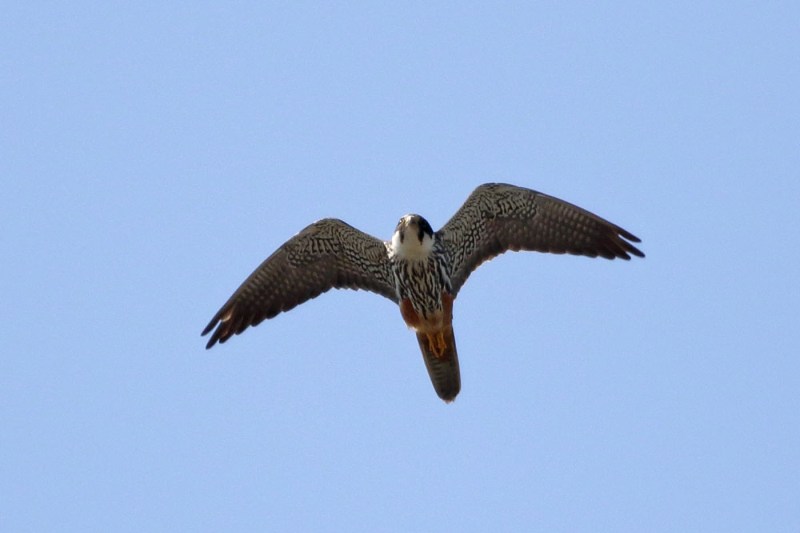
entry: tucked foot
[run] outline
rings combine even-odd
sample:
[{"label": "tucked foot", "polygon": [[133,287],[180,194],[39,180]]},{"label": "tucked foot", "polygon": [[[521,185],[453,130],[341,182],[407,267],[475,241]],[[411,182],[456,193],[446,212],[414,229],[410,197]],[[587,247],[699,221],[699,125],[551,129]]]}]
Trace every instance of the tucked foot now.
[{"label": "tucked foot", "polygon": [[434,354],[438,358],[442,358],[445,354],[447,348],[447,344],[442,331],[440,331],[434,334],[426,334],[428,345],[430,352]]}]

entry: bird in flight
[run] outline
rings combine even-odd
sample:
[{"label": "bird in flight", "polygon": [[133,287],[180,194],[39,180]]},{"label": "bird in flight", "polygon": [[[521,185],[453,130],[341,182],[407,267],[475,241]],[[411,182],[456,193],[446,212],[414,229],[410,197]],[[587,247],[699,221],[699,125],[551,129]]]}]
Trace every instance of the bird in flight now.
[{"label": "bird in flight", "polygon": [[453,302],[470,274],[482,263],[507,251],[532,251],[629,260],[632,256],[645,257],[633,244],[641,240],[618,226],[584,209],[540,192],[507,184],[488,183],[477,187],[455,214],[438,232],[420,215],[410,214],[401,218],[389,242],[385,242],[336,219],[328,218],[312,223],[281,246],[250,275],[213,317],[201,334],[212,333],[206,348],[288,310],[333,288],[361,289],[379,294],[398,304],[404,321],[416,334],[426,367],[437,395],[447,403],[454,400],[461,388],[460,373],[453,327]]}]

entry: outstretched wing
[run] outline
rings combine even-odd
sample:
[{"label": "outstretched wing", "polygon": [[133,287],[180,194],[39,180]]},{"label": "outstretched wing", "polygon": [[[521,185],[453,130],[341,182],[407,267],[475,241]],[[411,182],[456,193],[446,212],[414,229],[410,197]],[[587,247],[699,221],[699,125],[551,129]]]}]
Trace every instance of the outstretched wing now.
[{"label": "outstretched wing", "polygon": [[371,291],[398,302],[384,242],[356,229],[338,219],[323,219],[310,225],[280,247],[253,272],[214,316],[201,334],[206,335],[216,327],[207,344],[208,349],[218,342],[223,343],[230,337],[294,307],[333,288],[361,289]]},{"label": "outstretched wing", "polygon": [[477,187],[462,206],[437,234],[443,241],[452,263],[451,282],[455,296],[469,276],[481,263],[507,251],[526,250],[561,254],[565,253],[595,257],[630,259],[631,255],[644,257],[643,253],[630,243],[641,241],[629,232],[579,207],[536,191],[511,185],[490,183]]}]

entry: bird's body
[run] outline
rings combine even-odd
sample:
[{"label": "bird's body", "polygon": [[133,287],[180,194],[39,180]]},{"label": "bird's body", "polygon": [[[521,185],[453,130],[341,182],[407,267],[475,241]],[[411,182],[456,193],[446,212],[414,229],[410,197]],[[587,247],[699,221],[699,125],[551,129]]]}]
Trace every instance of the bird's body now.
[{"label": "bird's body", "polygon": [[434,232],[428,222],[420,215],[407,215],[401,218],[390,241],[383,242],[336,219],[324,219],[310,225],[284,244],[249,277],[222,307],[203,331],[204,335],[214,330],[207,347],[225,341],[233,335],[334,288],[366,289],[382,295],[398,304],[405,323],[415,331],[426,366],[437,394],[448,403],[460,392],[460,373],[453,329],[453,302],[470,273],[483,262],[508,250],[523,250],[628,259],[633,255],[644,257],[643,253],[627,241],[639,242],[638,238],[619,227],[571,204],[529,189],[502,184],[486,184],[477,188],[441,231]]},{"label": "bird's body", "polygon": [[460,373],[452,325],[454,296],[450,279],[450,262],[441,239],[435,235],[429,223],[419,215],[406,215],[400,221],[387,248],[402,316],[406,324],[416,332],[423,356],[437,394],[446,401],[452,401],[460,390]]}]

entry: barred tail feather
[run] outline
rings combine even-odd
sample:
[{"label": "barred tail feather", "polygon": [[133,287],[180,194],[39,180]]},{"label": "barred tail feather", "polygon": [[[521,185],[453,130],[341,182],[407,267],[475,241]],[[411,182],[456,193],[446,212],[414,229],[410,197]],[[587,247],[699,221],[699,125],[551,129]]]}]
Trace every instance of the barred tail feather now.
[{"label": "barred tail feather", "polygon": [[454,335],[452,327],[446,327],[442,334],[445,345],[441,355],[437,356],[434,352],[428,335],[424,333],[417,333],[417,338],[430,379],[437,394],[441,399],[448,403],[452,402],[460,391],[461,386],[460,379],[460,372]]}]

